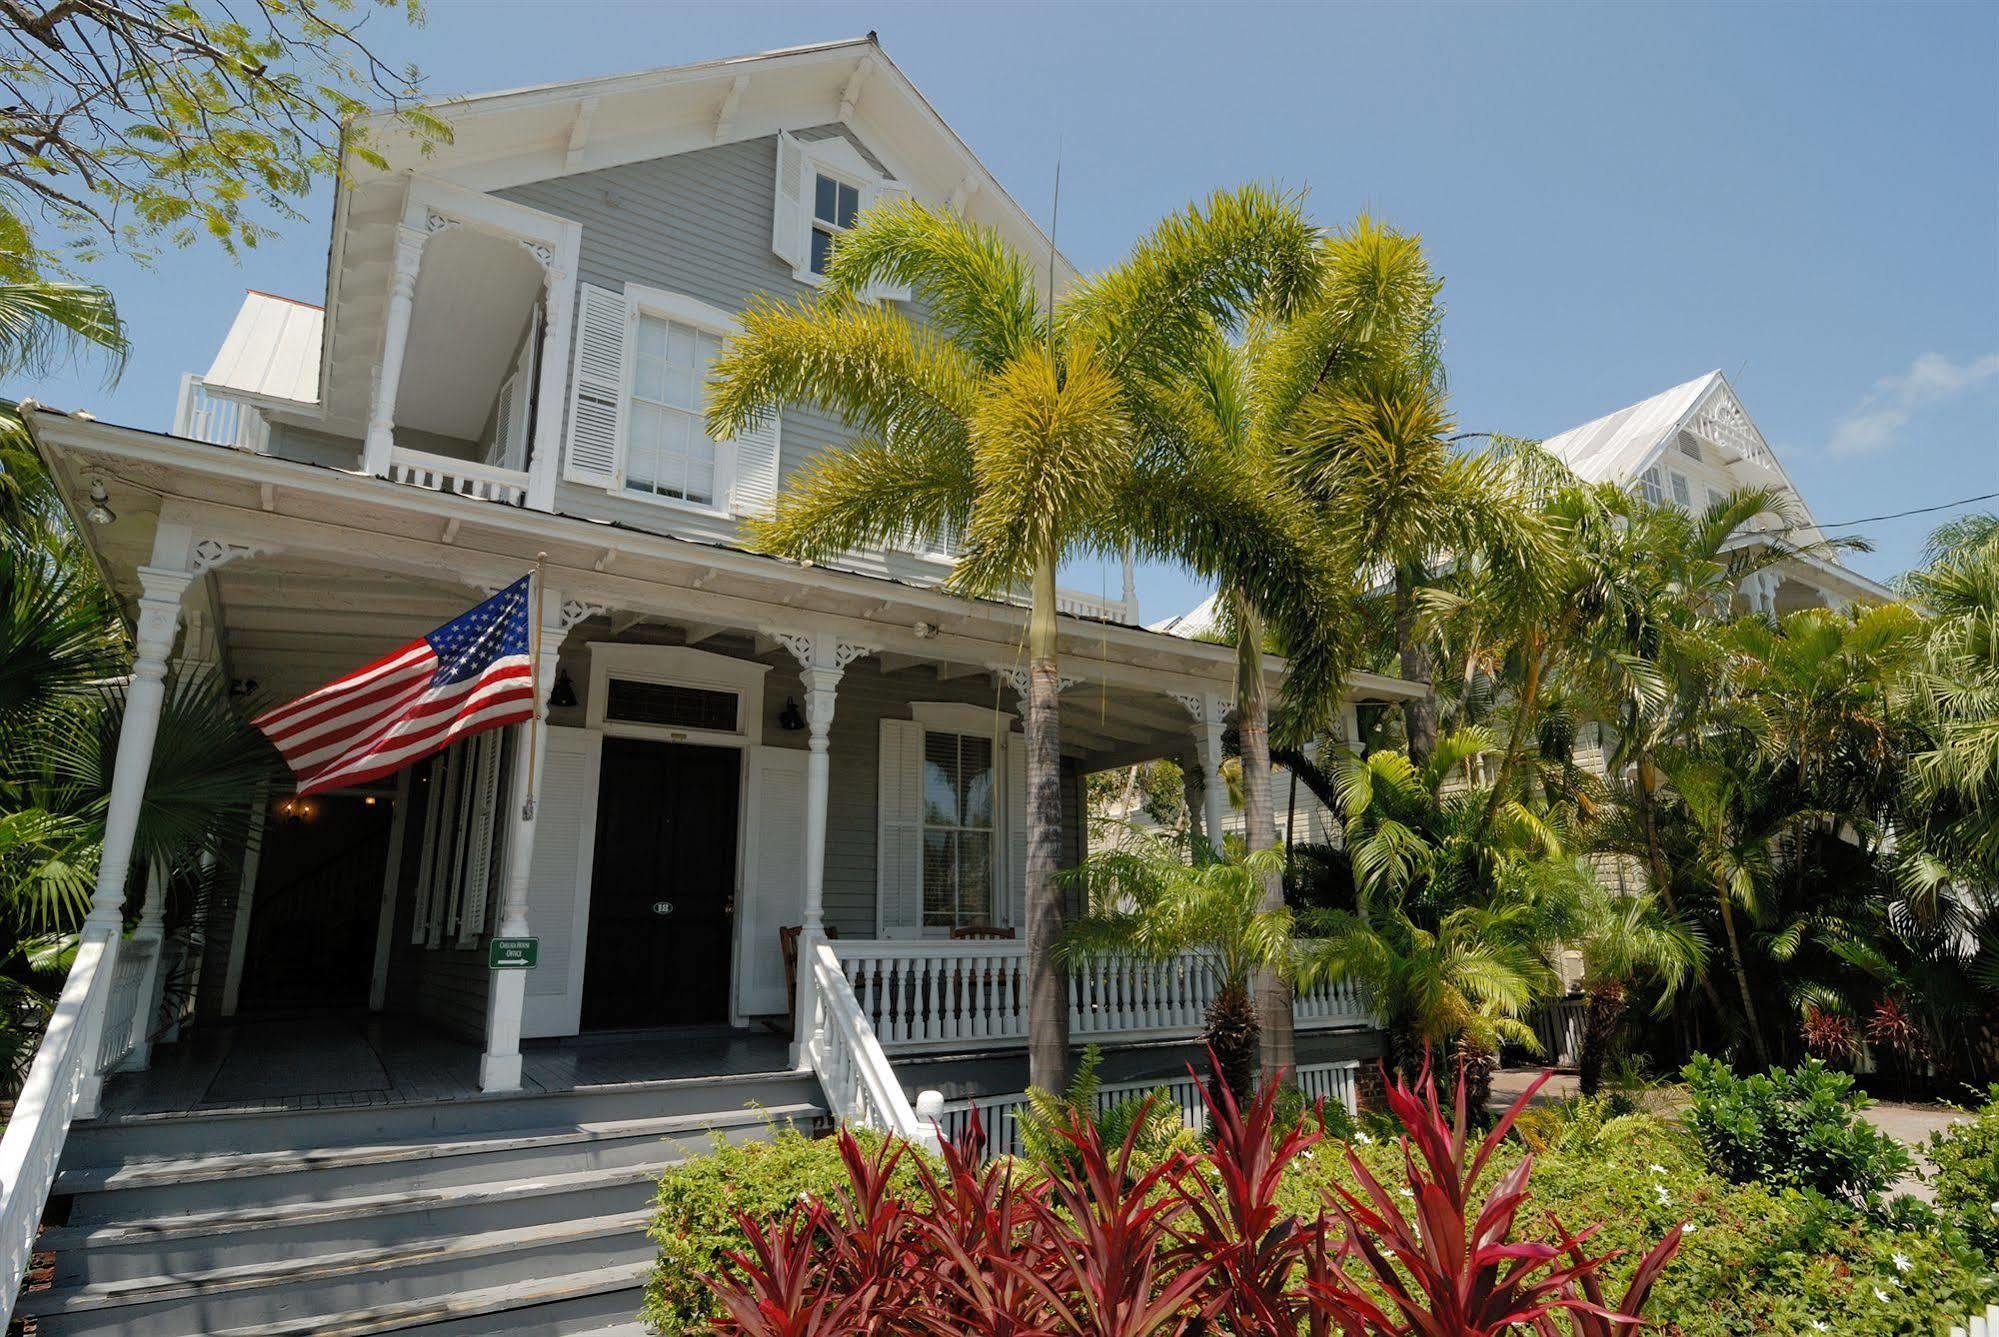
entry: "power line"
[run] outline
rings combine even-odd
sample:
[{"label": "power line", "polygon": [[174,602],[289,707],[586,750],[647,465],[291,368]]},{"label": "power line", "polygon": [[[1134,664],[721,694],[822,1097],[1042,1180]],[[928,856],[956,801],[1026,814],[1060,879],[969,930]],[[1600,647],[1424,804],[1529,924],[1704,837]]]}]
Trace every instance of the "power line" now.
[{"label": "power line", "polygon": [[1842,528],[1936,512],[1999,498],[1999,491],[1934,505],[1878,515],[1848,521],[1816,524],[1817,529]]}]

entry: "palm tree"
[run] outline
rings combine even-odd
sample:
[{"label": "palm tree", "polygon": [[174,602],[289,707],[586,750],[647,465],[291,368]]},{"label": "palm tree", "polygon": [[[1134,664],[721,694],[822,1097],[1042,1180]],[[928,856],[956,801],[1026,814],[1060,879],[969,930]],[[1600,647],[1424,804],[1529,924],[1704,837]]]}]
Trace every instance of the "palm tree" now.
[{"label": "palm tree", "polygon": [[1686,819],[1693,846],[1691,875],[1710,895],[1724,933],[1729,962],[1743,1013],[1744,1025],[1760,1066],[1767,1068],[1772,1060],[1769,1044],[1759,1020],[1736,913],[1739,909],[1754,921],[1762,914],[1764,893],[1772,877],[1772,841],[1777,833],[1754,819],[1758,809],[1755,771],[1711,756],[1677,756],[1664,761],[1665,772]]},{"label": "palm tree", "polygon": [[[101,287],[16,275],[0,283],[0,380],[43,374],[87,351],[105,357],[113,378],[122,365],[127,346],[124,328],[109,292]],[[32,449],[16,403],[0,399],[0,524],[17,529],[37,506],[45,509],[52,500],[39,486],[42,468]],[[19,232],[18,223],[0,209],[0,236]]]},{"label": "palm tree", "polygon": [[1930,857],[1990,886],[1999,884],[1999,517],[1976,515],[1939,531],[1932,541],[1933,561],[1907,578],[1910,598],[1931,617],[1922,660],[1905,679],[1906,708],[1924,735],[1909,761],[1904,827]]},{"label": "palm tree", "polygon": [[1584,1095],[1595,1095],[1634,984],[1650,980],[1660,986],[1653,1014],[1666,1016],[1682,986],[1701,971],[1702,955],[1700,940],[1650,892],[1630,893],[1606,889],[1589,866],[1579,859],[1570,862],[1562,879],[1573,892],[1570,912],[1560,930],[1560,938],[1582,958],[1582,990],[1586,999],[1579,1067],[1580,1089]]},{"label": "palm tree", "polygon": [[1205,1041],[1215,1057],[1215,1077],[1239,1102],[1253,1095],[1257,1085],[1259,1018],[1250,994],[1251,981],[1257,974],[1273,974],[1288,984],[1292,973],[1292,916],[1288,908],[1265,906],[1264,884],[1273,873],[1281,874],[1282,856],[1273,849],[1227,854],[1196,842],[1168,840],[1133,831],[1112,848],[1090,857],[1073,875],[1087,893],[1088,914],[1069,928],[1064,946],[1071,957],[1118,952],[1161,963],[1190,962],[1212,975],[1216,990],[1205,1017]]},{"label": "palm tree", "polygon": [[[794,402],[838,413],[855,437],[794,476],[754,538],[764,549],[801,560],[827,560],[853,548],[888,545],[947,529],[967,539],[949,587],[970,595],[1011,597],[1025,585],[1030,612],[1025,649],[1029,681],[1024,722],[1028,786],[1027,925],[1031,1081],[1046,1090],[1062,1090],[1067,1062],[1067,1012],[1056,948],[1063,927],[1057,875],[1060,827],[1056,571],[1065,556],[1153,542],[1131,524],[1133,500],[1173,483],[1173,462],[1149,451],[1142,427],[1146,388],[1176,378],[1211,336],[1256,306],[1284,309],[1314,282],[1317,239],[1292,202],[1262,188],[1241,188],[1169,217],[1140,242],[1123,265],[1084,281],[1059,300],[1038,290],[1031,264],[994,231],[910,201],[870,212],[836,247],[823,295],[809,304],[754,304],[713,373],[709,426],[728,436]],[[928,315],[926,324],[858,297],[878,280],[907,286]]]}]

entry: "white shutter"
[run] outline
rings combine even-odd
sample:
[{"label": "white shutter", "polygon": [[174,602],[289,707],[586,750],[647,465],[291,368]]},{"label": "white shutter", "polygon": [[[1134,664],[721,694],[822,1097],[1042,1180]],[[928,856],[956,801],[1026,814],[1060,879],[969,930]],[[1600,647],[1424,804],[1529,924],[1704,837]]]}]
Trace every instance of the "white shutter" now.
[{"label": "white shutter", "polygon": [[[883,179],[876,182],[868,191],[867,208],[895,203],[908,197],[908,189],[899,182]],[[906,302],[911,300],[911,290],[907,285],[884,282],[877,282],[871,286],[869,295],[878,300],[890,300]]]},{"label": "white shutter", "polygon": [[801,924],[805,862],[803,837],[808,753],[802,749],[751,747],[748,788],[749,838],[745,843],[744,900],[739,917],[736,1013],[741,1017],[780,1015],[788,1010],[780,929]]},{"label": "white shutter", "polygon": [[807,187],[805,176],[807,155],[799,141],[782,130],[778,136],[777,163],[772,231],[772,250],[796,271],[803,271],[807,266],[805,227]]},{"label": "white shutter", "polygon": [[602,735],[586,729],[549,725],[543,739],[543,772],[537,803],[528,897],[530,931],[540,940],[538,967],[527,973],[522,1035],[532,1037],[576,1034],[579,1027],[590,879],[592,873]]},{"label": "white shutter", "polygon": [[1007,887],[1009,892],[1010,917],[1007,922],[1024,930],[1026,922],[1026,883],[1028,838],[1027,751],[1023,735],[1008,734],[1005,740],[1006,787],[1005,802]]},{"label": "white shutter", "polygon": [[490,883],[495,875],[496,833],[504,734],[496,729],[477,735],[473,809],[467,847],[467,873],[456,925],[456,943],[459,948],[474,947],[484,931]]},{"label": "white shutter", "polygon": [[627,310],[623,294],[585,283],[581,286],[563,472],[564,477],[583,484],[608,487],[614,483],[619,467]]},{"label": "white shutter", "polygon": [[738,516],[768,516],[773,512],[779,486],[781,425],[780,415],[773,412],[767,420],[738,434],[734,439],[734,462],[731,501],[732,512]]},{"label": "white shutter", "polygon": [[878,923],[883,937],[913,937],[921,934],[922,848],[921,802],[924,728],[915,721],[884,719],[880,721],[878,797]]},{"label": "white shutter", "polygon": [[435,869],[445,772],[449,751],[436,756],[427,773],[427,797],[417,883],[414,890],[411,937],[411,944],[421,945],[426,938],[430,904],[436,884]]}]

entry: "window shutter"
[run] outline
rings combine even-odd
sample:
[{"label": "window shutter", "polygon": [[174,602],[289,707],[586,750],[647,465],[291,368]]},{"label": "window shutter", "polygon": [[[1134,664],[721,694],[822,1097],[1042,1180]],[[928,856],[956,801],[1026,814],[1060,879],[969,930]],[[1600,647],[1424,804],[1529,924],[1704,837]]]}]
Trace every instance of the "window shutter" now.
[{"label": "window shutter", "polygon": [[538,798],[529,879],[530,930],[541,940],[538,968],[527,973],[523,1036],[575,1035],[580,1019],[584,933],[597,808],[602,734],[581,728],[550,726],[545,730],[542,786]]},{"label": "window shutter", "polygon": [[411,941],[415,945],[421,945],[425,939],[431,900],[435,883],[434,871],[436,850],[439,840],[441,798],[449,751],[436,755],[428,770],[426,811],[420,855],[417,884],[414,890]]},{"label": "window shutter", "polygon": [[739,433],[734,439],[734,459],[731,508],[736,516],[768,516],[773,512],[780,479],[780,415],[774,412],[764,421]]},{"label": "window shutter", "polygon": [[805,229],[806,185],[805,181],[806,155],[803,146],[790,134],[780,131],[778,138],[776,181],[772,229],[772,250],[795,270],[804,270],[807,265]]},{"label": "window shutter", "polygon": [[489,889],[496,873],[500,872],[496,837],[505,733],[494,729],[477,736],[476,787],[468,848],[465,888],[457,924],[457,947],[474,947],[485,930]]},{"label": "window shutter", "polygon": [[580,484],[611,487],[618,472],[624,385],[624,351],[627,317],[624,295],[596,285],[581,285],[567,437],[564,454],[564,477]]},{"label": "window shutter", "polygon": [[878,812],[878,921],[883,937],[912,937],[921,932],[921,796],[924,729],[915,721],[884,719],[880,721]]},{"label": "window shutter", "polygon": [[1028,836],[1027,811],[1027,750],[1022,735],[1009,734],[1005,739],[1006,769],[1005,813],[1007,848],[1006,862],[1011,916],[1008,922],[1024,930],[1026,923],[1026,883]]}]

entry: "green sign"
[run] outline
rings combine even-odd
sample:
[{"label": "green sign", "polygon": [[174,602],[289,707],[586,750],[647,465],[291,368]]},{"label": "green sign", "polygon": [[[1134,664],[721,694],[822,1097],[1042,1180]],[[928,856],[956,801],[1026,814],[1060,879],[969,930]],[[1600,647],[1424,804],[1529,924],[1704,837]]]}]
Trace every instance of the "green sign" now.
[{"label": "green sign", "polygon": [[489,967],[493,969],[509,969],[530,970],[536,967],[538,957],[539,939],[534,937],[504,938],[496,937],[489,942]]}]

